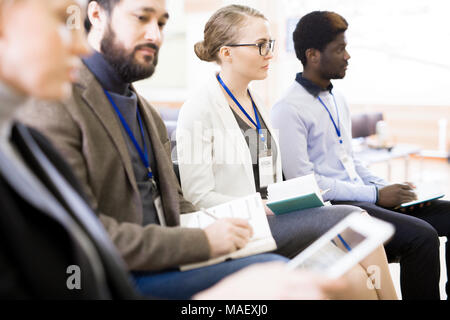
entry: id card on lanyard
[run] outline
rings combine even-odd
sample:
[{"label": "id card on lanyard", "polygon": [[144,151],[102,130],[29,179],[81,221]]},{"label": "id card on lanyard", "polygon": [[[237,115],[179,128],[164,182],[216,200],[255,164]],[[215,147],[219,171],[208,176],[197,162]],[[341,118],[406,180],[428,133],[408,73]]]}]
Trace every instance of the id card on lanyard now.
[{"label": "id card on lanyard", "polygon": [[351,180],[357,180],[358,176],[355,167],[354,163],[353,158],[349,156],[345,149],[343,144],[339,144],[339,158]]},{"label": "id card on lanyard", "polygon": [[251,100],[256,120],[256,123],[249,115],[222,80],[219,74],[217,76],[218,81],[230,97],[248,119],[257,129],[258,134],[262,144],[263,144],[263,150],[258,150],[258,159],[259,179],[261,188],[266,187],[270,184],[274,183],[273,157],[271,152],[267,146],[267,140],[264,136],[261,124],[258,115],[256,106],[252,97],[249,90],[247,90],[249,96]]},{"label": "id card on lanyard", "polygon": [[332,95],[336,110],[337,118],[337,125],[331,113],[326,105],[320,97],[320,96],[317,97],[320,102],[323,106],[327,112],[334,127],[339,140],[338,155],[339,159],[346,171],[351,180],[357,180],[358,176],[355,167],[353,159],[347,152],[343,143],[340,127],[340,123],[338,107],[334,96],[330,91],[331,96]]},{"label": "id card on lanyard", "polygon": [[148,173],[147,174],[149,180],[151,184],[151,191],[152,193],[154,206],[157,212],[158,218],[161,226],[166,226],[166,224],[162,202],[154,176],[150,166],[149,157],[145,141],[144,131],[142,121],[139,110],[139,106],[137,109],[137,115],[140,129],[142,137],[142,141],[144,145],[144,150],[142,150],[133,133],[119,109],[108,91],[104,89],[105,94],[113,107],[130,139],[138,152],[138,153],[143,164],[147,169]]},{"label": "id card on lanyard", "polygon": [[260,187],[261,188],[267,187],[269,184],[273,184],[275,181],[274,177],[273,156],[271,150],[268,150],[266,141],[263,141],[264,146],[263,149],[258,152],[259,177]]}]

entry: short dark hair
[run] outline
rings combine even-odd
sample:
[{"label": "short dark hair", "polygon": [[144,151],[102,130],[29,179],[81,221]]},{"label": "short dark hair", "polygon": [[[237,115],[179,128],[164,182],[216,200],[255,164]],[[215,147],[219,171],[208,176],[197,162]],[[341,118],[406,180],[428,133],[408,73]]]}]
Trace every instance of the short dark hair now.
[{"label": "short dark hair", "polygon": [[[111,14],[114,8],[121,0],[89,0],[88,4],[94,1],[98,3],[109,15]],[[92,25],[89,20],[89,18],[90,17],[86,16],[84,24],[85,28],[87,33],[89,33],[92,26]]]},{"label": "short dark hair", "polygon": [[314,11],[302,17],[298,23],[294,32],[293,35],[294,46],[297,57],[305,67],[307,63],[306,52],[309,49],[316,49],[322,52],[329,43],[335,40],[338,35],[346,31],[348,27],[348,23],[343,17],[336,13],[327,11]]}]

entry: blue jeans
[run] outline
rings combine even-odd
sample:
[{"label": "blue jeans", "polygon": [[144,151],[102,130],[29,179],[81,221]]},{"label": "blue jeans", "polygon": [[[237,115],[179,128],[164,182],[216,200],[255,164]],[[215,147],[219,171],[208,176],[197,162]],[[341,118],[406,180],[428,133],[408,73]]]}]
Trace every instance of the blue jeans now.
[{"label": "blue jeans", "polygon": [[231,260],[221,263],[209,266],[186,271],[181,271],[174,269],[164,272],[132,272],[132,276],[138,291],[145,296],[167,299],[188,299],[197,293],[212,286],[227,276],[248,266],[257,263],[271,262],[275,261],[286,262],[289,260],[276,254],[260,254],[239,259]]}]

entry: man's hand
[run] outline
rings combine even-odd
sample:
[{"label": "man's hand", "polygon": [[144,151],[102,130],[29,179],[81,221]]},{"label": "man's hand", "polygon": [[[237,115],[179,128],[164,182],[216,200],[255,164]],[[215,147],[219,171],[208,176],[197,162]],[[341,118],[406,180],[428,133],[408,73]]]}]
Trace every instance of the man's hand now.
[{"label": "man's hand", "polygon": [[343,278],[335,280],[325,278],[325,277],[304,271],[294,270],[287,270],[283,263],[273,262],[269,263],[256,264],[246,268],[226,278],[211,288],[196,295],[194,299],[200,300],[204,299],[213,300],[285,300],[289,299],[302,300],[332,299],[336,295],[342,294],[346,290],[348,285]]},{"label": "man's hand", "polygon": [[219,219],[204,230],[207,236],[210,246],[211,252],[210,257],[214,258],[222,255],[227,254],[242,248],[246,245],[253,234],[253,230],[246,220],[234,218]]},{"label": "man's hand", "polygon": [[413,189],[413,185],[409,183],[403,184],[395,184],[389,185],[379,189],[378,194],[378,200],[377,205],[388,208],[392,208],[404,203],[416,200],[417,198],[416,194],[412,191]]}]

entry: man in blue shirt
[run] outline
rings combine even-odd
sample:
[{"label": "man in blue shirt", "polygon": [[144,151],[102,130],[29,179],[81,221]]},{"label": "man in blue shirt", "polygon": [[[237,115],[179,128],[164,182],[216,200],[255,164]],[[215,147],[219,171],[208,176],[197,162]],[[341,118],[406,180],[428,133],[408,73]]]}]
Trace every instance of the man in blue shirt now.
[{"label": "man in blue shirt", "polygon": [[[393,210],[395,206],[416,199],[412,184],[390,184],[382,179],[373,175],[363,164],[353,157],[351,141],[351,118],[348,106],[343,96],[334,90],[330,79],[344,79],[350,56],[346,50],[347,43],[345,35],[348,25],[347,21],[337,13],[316,11],[304,16],[299,22],[293,34],[296,55],[303,65],[304,71],[296,76],[296,80],[287,93],[272,109],[272,125],[279,130],[282,160],[285,177],[289,179],[309,174],[314,172],[319,185],[323,190],[330,189],[323,198],[337,204],[345,203],[355,205],[367,210],[369,214],[395,224],[396,234],[385,248],[390,261],[401,261],[401,281],[402,295],[404,299],[439,299],[439,280],[440,276],[439,255],[439,236],[448,236],[450,227],[450,201],[433,201],[429,206],[412,208],[407,215]],[[446,251],[447,266],[449,261],[449,246],[447,240]],[[447,282],[447,295],[450,288]]]}]

